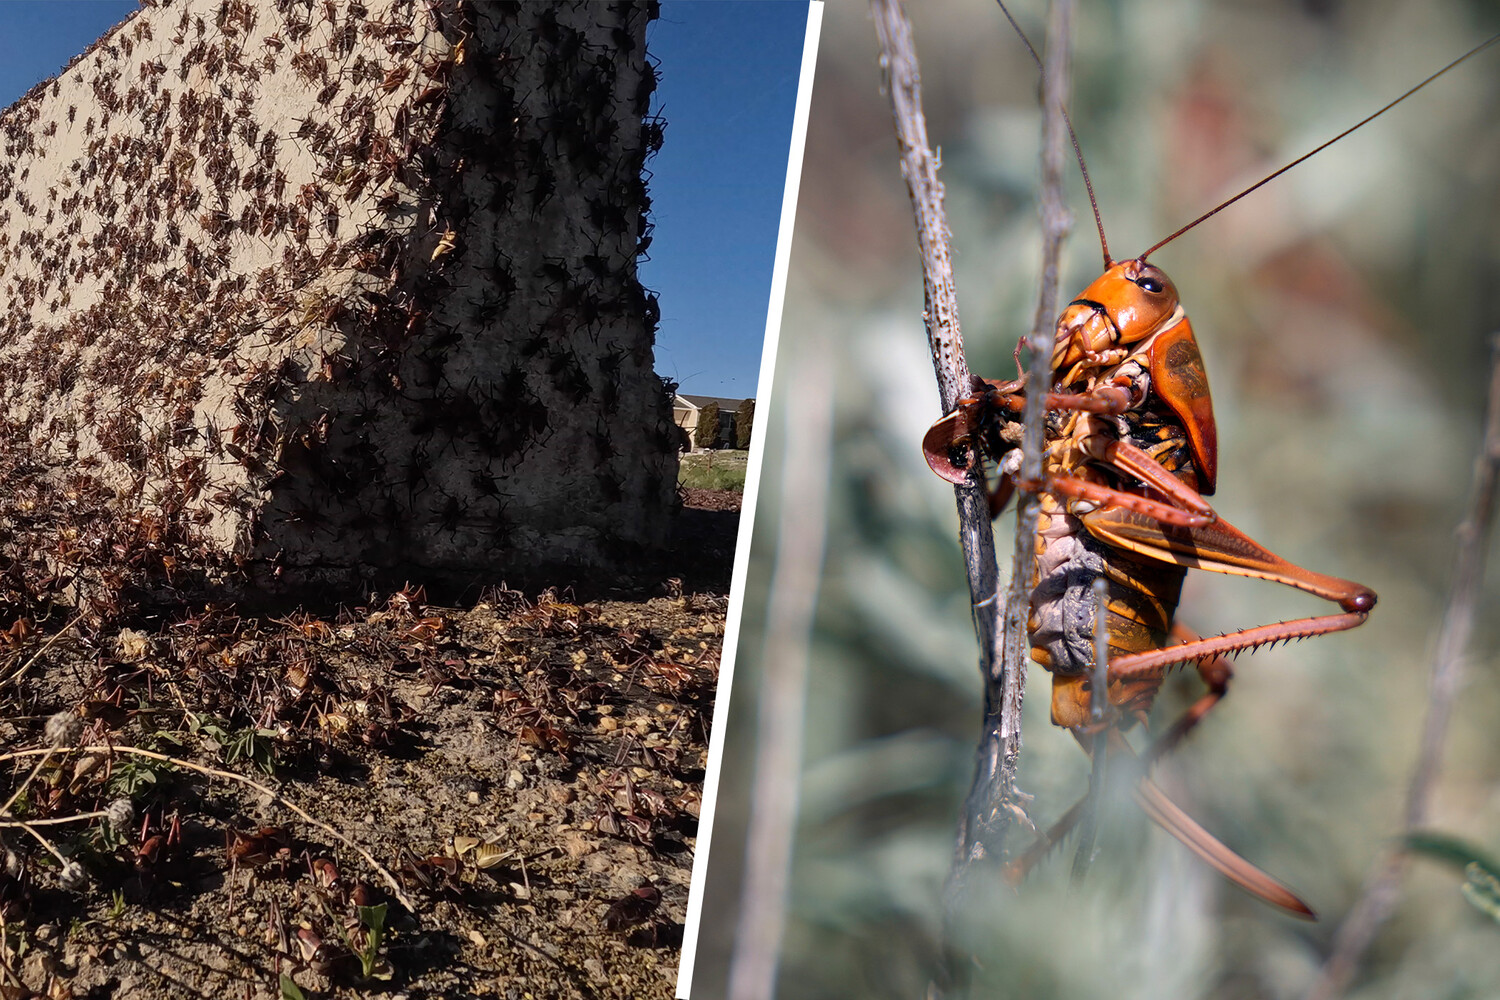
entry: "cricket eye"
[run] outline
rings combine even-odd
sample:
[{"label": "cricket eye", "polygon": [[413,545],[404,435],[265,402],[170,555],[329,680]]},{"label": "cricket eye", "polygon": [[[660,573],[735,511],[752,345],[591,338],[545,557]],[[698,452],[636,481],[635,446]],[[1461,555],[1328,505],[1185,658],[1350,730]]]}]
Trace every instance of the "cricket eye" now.
[{"label": "cricket eye", "polygon": [[1165,274],[1156,267],[1142,263],[1140,273],[1133,279],[1136,284],[1149,294],[1161,294],[1167,286],[1167,280]]}]

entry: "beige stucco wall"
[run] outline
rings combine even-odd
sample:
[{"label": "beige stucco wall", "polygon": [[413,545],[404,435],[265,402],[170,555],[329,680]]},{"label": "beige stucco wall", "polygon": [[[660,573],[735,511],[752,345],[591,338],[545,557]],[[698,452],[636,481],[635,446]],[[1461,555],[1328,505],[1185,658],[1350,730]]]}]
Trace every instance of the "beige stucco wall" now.
[{"label": "beige stucco wall", "polygon": [[632,4],[467,4],[230,2],[192,0],[146,7],[0,116],[0,547],[12,585],[44,589],[59,572],[107,611],[122,590],[282,589],[320,583],[351,585],[385,573],[497,579],[560,567],[611,567],[663,542],[676,476],[670,407],[650,364],[655,305],[635,279],[636,240],[645,233],[642,165],[660,130],[642,125],[654,76],[643,55],[648,8]]}]

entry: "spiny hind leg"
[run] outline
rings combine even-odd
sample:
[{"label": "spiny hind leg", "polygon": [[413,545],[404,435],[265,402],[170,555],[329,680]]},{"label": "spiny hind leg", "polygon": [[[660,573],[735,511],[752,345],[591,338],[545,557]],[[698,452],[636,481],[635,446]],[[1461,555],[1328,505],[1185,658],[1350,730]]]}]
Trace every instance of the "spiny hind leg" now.
[{"label": "spiny hind leg", "polygon": [[[1141,757],[1148,768],[1162,757],[1174,751],[1186,736],[1227,694],[1233,670],[1229,660],[1221,655],[1214,655],[1195,662],[1199,676],[1208,690],[1170,726],[1154,739]],[[1201,641],[1202,637],[1192,630],[1175,622],[1170,633],[1182,645]]]},{"label": "spiny hind leg", "polygon": [[1357,627],[1367,619],[1368,614],[1365,610],[1268,624],[1204,639],[1195,639],[1176,646],[1126,655],[1110,662],[1110,683],[1157,677],[1170,665],[1188,660],[1207,662],[1223,659],[1224,655],[1282,642],[1324,635]]},{"label": "spiny hind leg", "polygon": [[[1147,770],[1161,757],[1173,751],[1182,740],[1226,695],[1233,670],[1228,660],[1221,656],[1213,656],[1196,663],[1197,670],[1208,690],[1169,727],[1152,742],[1140,758]],[[1008,879],[1016,884],[1037,864],[1065,840],[1082,819],[1091,801],[1091,795],[1086,794],[1071,807],[1020,856],[1007,864],[1005,871]],[[1201,637],[1185,626],[1173,624],[1171,635],[1182,644],[1199,641]],[[1091,753],[1092,742],[1083,729],[1073,729],[1074,734],[1086,753]],[[1145,721],[1142,715],[1132,713],[1140,721]]]}]

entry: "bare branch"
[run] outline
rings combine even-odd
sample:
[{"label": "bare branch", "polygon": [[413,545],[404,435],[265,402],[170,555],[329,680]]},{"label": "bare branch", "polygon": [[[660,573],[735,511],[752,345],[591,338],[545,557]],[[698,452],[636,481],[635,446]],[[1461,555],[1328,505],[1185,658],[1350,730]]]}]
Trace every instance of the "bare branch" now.
[{"label": "bare branch", "polygon": [[[921,101],[920,76],[910,25],[898,0],[871,0],[894,117],[903,173],[912,203],[924,278],[925,303],[924,316],[943,412],[948,412],[969,389],[970,376],[962,344],[941,182],[937,178],[938,164],[928,142]],[[977,769],[988,787],[1009,787],[998,779],[1004,758],[998,747],[1002,671],[994,661],[998,614],[998,572],[988,502],[981,484],[972,481],[955,487],[961,539],[979,644],[981,674],[986,678],[985,719]],[[978,806],[972,794],[961,820],[951,884],[959,882],[977,842],[975,837],[989,806]]]},{"label": "bare branch", "polygon": [[[980,670],[985,682],[984,715],[972,785],[963,807],[945,899],[946,922],[950,928],[959,910],[973,865],[989,857],[998,858],[1015,815],[1015,771],[1021,740],[1021,707],[1024,691],[1030,582],[1035,552],[1036,498],[1023,494],[1018,509],[1014,568],[1001,628],[996,557],[988,503],[981,483],[974,480],[955,488],[961,537],[980,652]],[[929,146],[921,103],[920,77],[909,24],[897,0],[872,0],[906,182],[913,207],[924,277],[926,327],[944,413],[971,389],[961,337],[938,164]],[[1043,92],[1044,106],[1043,179],[1041,199],[1044,234],[1043,278],[1035,326],[1029,341],[1035,351],[1026,410],[1023,475],[1037,482],[1041,472],[1044,392],[1049,380],[1060,246],[1072,222],[1063,204],[1062,181],[1066,133],[1064,114],[1072,0],[1055,0],[1050,11]]]},{"label": "bare branch", "polygon": [[[1067,130],[1065,115],[1071,30],[1071,0],[1056,0],[1050,5],[1043,73],[1043,122],[1041,208],[1043,235],[1042,279],[1032,330],[1027,339],[1032,355],[1027,381],[1031,389],[1026,398],[1021,479],[1037,482],[1042,476],[1044,399],[1050,383],[1061,245],[1071,227],[1071,217],[1065,206],[1063,191]],[[1018,498],[1012,574],[1005,600],[998,673],[991,680],[1001,686],[998,736],[1003,757],[998,786],[988,792],[992,800],[1010,797],[1020,745],[1021,712],[1029,641],[1028,624],[1036,540],[1038,497],[1022,491]]]},{"label": "bare branch", "polygon": [[787,434],[780,522],[765,623],[752,797],[738,926],[730,965],[729,1000],[768,1000],[773,994],[783,932],[798,800],[806,710],[809,652],[826,543],[829,454],[833,430],[833,369],[826,340],[811,337],[806,343],[808,353],[795,368],[783,395],[792,402],[786,422]]},{"label": "bare branch", "polygon": [[[1492,526],[1500,467],[1500,334],[1492,339],[1492,367],[1485,432],[1475,468],[1475,484],[1471,508],[1456,532],[1457,549],[1452,584],[1433,657],[1428,712],[1417,761],[1408,790],[1404,819],[1405,832],[1414,832],[1425,824],[1431,799],[1440,771],[1446,734],[1463,674],[1463,656],[1472,634]],[[1393,848],[1375,865],[1355,903],[1335,936],[1332,952],[1310,994],[1308,1000],[1331,1000],[1346,991],[1365,952],[1396,906],[1408,858],[1400,848]]]},{"label": "bare branch", "polygon": [[1091,594],[1094,610],[1094,668],[1090,706],[1090,720],[1096,731],[1091,741],[1092,764],[1087,802],[1080,824],[1071,877],[1074,888],[1080,886],[1094,858],[1099,806],[1103,795],[1107,754],[1107,729],[1104,725],[1108,700],[1108,586],[1105,578],[1101,575],[1093,580]]},{"label": "bare branch", "polygon": [[[1004,649],[996,650],[995,599],[998,584],[987,507],[982,490],[974,483],[955,487],[964,551],[981,650],[981,669],[986,680],[986,714],[974,781],[962,821],[950,891],[960,890],[969,864],[997,852],[1012,815],[1008,807],[1020,739],[1030,569],[1034,553],[1035,501],[1023,495],[1019,508],[1015,568],[1008,597]],[[927,332],[943,408],[947,411],[968,388],[969,375],[963,351],[937,162],[929,147],[921,104],[919,71],[908,22],[897,0],[873,0],[905,177],[913,206],[924,273]],[[1060,246],[1072,223],[1063,202],[1062,183],[1066,146],[1065,104],[1071,0],[1060,0],[1052,5],[1044,80],[1044,123],[1042,205],[1044,236],[1043,278],[1035,325],[1028,340],[1034,351],[1030,384],[1044,386],[1049,382]],[[1024,477],[1038,479],[1041,471],[1042,393],[1034,392],[1027,399]]]},{"label": "bare branch", "polygon": [[952,409],[957,400],[969,392],[969,372],[963,348],[944,204],[944,188],[937,176],[939,164],[929,144],[921,101],[920,76],[910,25],[898,0],[871,0],[900,151],[902,171],[912,203],[923,270],[925,303],[924,319],[944,413]]}]

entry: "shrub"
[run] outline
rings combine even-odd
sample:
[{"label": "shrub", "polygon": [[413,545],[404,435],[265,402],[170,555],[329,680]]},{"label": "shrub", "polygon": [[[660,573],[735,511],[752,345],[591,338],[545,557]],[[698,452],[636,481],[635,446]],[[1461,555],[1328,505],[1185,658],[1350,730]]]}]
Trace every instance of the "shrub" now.
[{"label": "shrub", "polygon": [[711,402],[700,408],[694,439],[696,446],[700,448],[713,448],[717,446],[719,417],[719,408],[717,403]]},{"label": "shrub", "polygon": [[755,404],[754,399],[744,399],[737,409],[734,421],[735,435],[735,446],[740,449],[748,449],[751,441],[754,420]]}]

